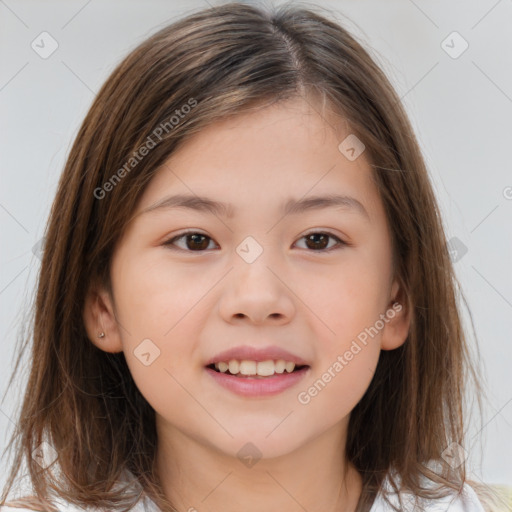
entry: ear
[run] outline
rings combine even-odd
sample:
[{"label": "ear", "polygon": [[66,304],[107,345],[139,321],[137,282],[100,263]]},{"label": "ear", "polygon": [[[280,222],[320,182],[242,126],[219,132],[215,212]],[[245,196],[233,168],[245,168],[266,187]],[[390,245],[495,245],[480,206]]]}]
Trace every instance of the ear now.
[{"label": "ear", "polygon": [[[83,320],[89,340],[100,349],[107,352],[115,353],[123,351],[119,325],[116,319],[114,304],[113,300],[110,294],[102,284],[94,283],[90,287],[86,295],[83,312]],[[101,337],[97,336],[101,333],[105,334]]]},{"label": "ear", "polygon": [[381,345],[381,350],[392,350],[397,348],[404,344],[408,336],[411,322],[411,312],[407,296],[398,280],[394,280],[391,289],[390,300],[386,314],[386,319],[384,328],[382,332]]}]

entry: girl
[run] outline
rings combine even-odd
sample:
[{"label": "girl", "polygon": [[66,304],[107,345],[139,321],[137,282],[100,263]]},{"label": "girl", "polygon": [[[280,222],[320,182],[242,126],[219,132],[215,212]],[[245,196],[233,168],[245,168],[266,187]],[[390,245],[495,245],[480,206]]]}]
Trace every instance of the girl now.
[{"label": "girl", "polygon": [[[313,10],[286,5],[272,10],[233,2],[199,12],[158,31],[123,60],[99,92],[77,136],[61,178],[49,220],[37,296],[30,378],[13,442],[15,458],[1,504],[33,510],[75,510],[93,506],[101,510],[230,511],[236,510],[335,511],[439,510],[481,512],[484,508],[466,478],[462,404],[467,377],[475,377],[456,305],[457,288],[434,195],[416,139],[396,92],[369,55],[344,28]],[[6,502],[24,461],[34,497]]]}]

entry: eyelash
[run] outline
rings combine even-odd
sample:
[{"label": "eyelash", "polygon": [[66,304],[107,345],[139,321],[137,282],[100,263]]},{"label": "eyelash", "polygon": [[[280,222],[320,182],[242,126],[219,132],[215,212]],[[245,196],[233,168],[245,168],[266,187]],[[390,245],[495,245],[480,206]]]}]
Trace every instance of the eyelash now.
[{"label": "eyelash", "polygon": [[[326,253],[336,249],[340,249],[344,247],[350,245],[339,238],[339,237],[327,231],[312,231],[307,233],[299,238],[299,241],[313,234],[319,234],[326,235],[331,238],[335,239],[338,243],[334,246],[326,249],[316,250],[310,250],[304,249],[309,252]],[[197,253],[206,252],[206,250],[202,250],[194,251],[188,249],[184,249],[176,247],[173,247],[173,245],[176,241],[186,237],[188,235],[197,234],[205,237],[213,241],[213,239],[207,235],[203,233],[191,230],[190,230],[173,237],[161,244],[168,247],[172,250],[176,250],[186,252]]]}]

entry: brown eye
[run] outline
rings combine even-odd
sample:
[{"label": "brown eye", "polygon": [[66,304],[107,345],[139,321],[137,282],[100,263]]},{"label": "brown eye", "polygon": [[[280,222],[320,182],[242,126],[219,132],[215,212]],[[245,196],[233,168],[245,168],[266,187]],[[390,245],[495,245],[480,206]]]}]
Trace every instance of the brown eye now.
[{"label": "brown eye", "polygon": [[183,240],[186,242],[178,247],[183,250],[187,251],[196,252],[201,252],[208,248],[209,243],[212,239],[206,235],[196,232],[188,232],[180,235],[171,239],[163,244],[163,245],[173,246],[178,241]]},{"label": "brown eye", "polygon": [[[203,252],[209,248],[210,241],[214,241],[207,235],[197,232],[187,232],[172,238],[163,244],[164,245],[190,252]],[[313,232],[303,236],[300,240],[305,240],[307,244],[305,248],[315,252],[327,252],[338,246],[343,246],[348,245],[336,236],[330,233],[324,232]],[[337,242],[329,246],[329,240]]]},{"label": "brown eye", "polygon": [[337,241],[339,245],[346,245],[343,241],[336,236],[332,234],[324,232],[312,232],[302,237],[306,242],[306,247],[316,252],[327,251],[333,248],[336,244],[329,246],[329,238]]}]

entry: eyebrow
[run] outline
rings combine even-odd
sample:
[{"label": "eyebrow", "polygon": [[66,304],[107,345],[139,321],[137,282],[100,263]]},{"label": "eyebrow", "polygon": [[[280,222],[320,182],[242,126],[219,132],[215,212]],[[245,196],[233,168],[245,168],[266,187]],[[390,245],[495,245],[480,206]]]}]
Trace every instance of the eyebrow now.
[{"label": "eyebrow", "polygon": [[[216,201],[209,198],[195,195],[187,195],[182,194],[165,197],[141,211],[140,215],[162,209],[167,209],[184,208],[202,212],[208,213],[230,219],[234,217],[235,212],[232,205]],[[323,196],[312,196],[298,200],[293,198],[288,199],[281,207],[281,211],[283,215],[294,215],[313,210],[319,210],[329,208],[337,208],[350,209],[355,211],[370,219],[369,214],[361,202],[351,196],[330,194]]]}]

